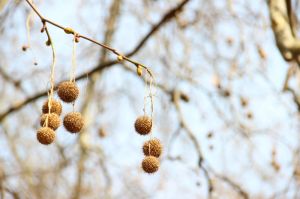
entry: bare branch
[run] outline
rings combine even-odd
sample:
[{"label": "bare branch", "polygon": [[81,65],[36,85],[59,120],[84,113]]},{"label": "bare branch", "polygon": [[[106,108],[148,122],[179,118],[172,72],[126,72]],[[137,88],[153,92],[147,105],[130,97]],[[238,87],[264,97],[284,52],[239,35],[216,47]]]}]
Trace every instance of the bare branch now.
[{"label": "bare branch", "polygon": [[298,57],[300,53],[300,40],[295,37],[293,33],[293,25],[291,24],[292,20],[290,18],[291,8],[290,3],[289,1],[279,0],[269,0],[268,3],[269,5],[270,15],[272,26],[276,41],[276,43],[281,53],[285,60],[289,61],[291,60],[295,60],[299,62]]},{"label": "bare branch", "polygon": [[[157,24],[152,27],[149,31],[141,40],[132,51],[131,51],[124,56],[129,57],[130,57],[136,54],[144,45],[151,37],[154,33],[155,33],[162,27],[164,26],[169,19],[174,18],[175,14],[181,10],[182,10],[184,6],[189,1],[187,0],[183,0],[182,3],[173,8],[166,13]],[[0,122],[8,115],[19,110],[29,103],[31,103],[40,98],[47,95],[47,91],[42,91],[31,96],[16,105],[14,105],[7,109],[7,110],[0,114]],[[82,74],[76,77],[76,81],[79,80],[85,79],[88,73],[90,75],[94,73],[102,70],[118,63],[118,61],[116,60],[111,60],[104,63],[101,63],[89,71]]]},{"label": "bare branch", "polygon": [[208,194],[210,199],[211,197],[211,195],[213,191],[213,186],[212,181],[210,177],[207,169],[204,165],[203,163],[204,161],[204,157],[199,143],[198,142],[196,137],[185,121],[183,117],[181,109],[179,103],[181,94],[182,93],[174,89],[173,94],[173,102],[177,111],[178,117],[180,124],[180,125],[186,132],[188,136],[193,143],[199,156],[198,165],[202,171],[203,171],[207,181],[208,185]]}]

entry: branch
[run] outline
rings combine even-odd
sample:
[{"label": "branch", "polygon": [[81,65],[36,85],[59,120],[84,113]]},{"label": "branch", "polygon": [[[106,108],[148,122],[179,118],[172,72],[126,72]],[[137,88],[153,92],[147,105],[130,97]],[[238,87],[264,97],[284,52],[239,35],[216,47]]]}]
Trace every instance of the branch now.
[{"label": "branch", "polygon": [[272,27],[275,36],[276,42],[277,45],[284,59],[288,61],[295,60],[299,63],[300,63],[299,57],[300,53],[300,40],[295,37],[293,33],[293,28],[292,19],[290,19],[291,15],[291,8],[290,1],[288,0],[269,0],[268,2]]},{"label": "branch", "polygon": [[217,175],[215,174],[217,178],[221,179],[222,180],[229,185],[234,189],[235,189],[240,196],[245,199],[249,199],[249,197],[248,193],[244,190],[243,189],[241,186],[234,182],[230,179],[228,177],[224,176]]},{"label": "branch", "polygon": [[126,56],[131,56],[133,55],[140,50],[140,49],[154,33],[159,30],[159,28],[169,21],[171,19],[175,17],[184,7],[189,1],[190,0],[183,0],[182,2],[172,9],[162,17],[162,18],[157,24],[153,25],[152,29],[145,36],[139,43],[132,52],[131,52]]},{"label": "branch", "polygon": [[[26,0],[26,1],[33,10],[38,16],[43,24],[43,27],[48,23],[54,26],[63,30],[67,34],[71,34],[75,36],[77,43],[79,40],[79,38],[81,38],[91,42],[104,48],[110,51],[116,55],[117,55],[120,60],[124,60],[129,62],[133,64],[137,67],[139,66],[145,68],[151,77],[152,75],[151,73],[146,66],[138,62],[131,59],[127,56],[125,56],[120,53],[115,49],[107,45],[101,43],[89,37],[79,33],[69,27],[65,27],[43,16],[38,9],[30,0]],[[42,27],[42,31],[43,33],[43,29]]]},{"label": "branch", "polygon": [[[183,9],[183,8],[189,0],[185,0],[167,12],[161,19],[158,23],[153,26],[150,30],[140,41],[133,50],[126,54],[125,57],[130,57],[136,54],[144,45],[151,37],[156,32],[172,18],[181,10]],[[42,97],[47,95],[47,91],[42,91],[32,96],[17,104],[12,106],[2,113],[0,115],[0,123],[7,116],[12,113],[17,111],[24,107],[26,105]],[[101,64],[97,65],[97,66],[89,71],[82,74],[76,77],[76,80],[81,80],[86,77],[88,73],[90,75],[94,73],[102,70],[113,65],[117,64],[119,62],[116,60],[111,60]],[[38,10],[36,13],[39,14]],[[57,88],[57,83],[55,88]]]},{"label": "branch", "polygon": [[174,104],[177,111],[178,117],[180,124],[180,125],[186,132],[188,136],[191,140],[192,141],[197,152],[199,157],[198,164],[198,165],[203,172],[207,181],[208,185],[208,193],[209,197],[210,199],[213,191],[213,184],[208,171],[207,169],[204,165],[204,157],[199,143],[198,142],[196,137],[192,131],[187,124],[183,117],[183,116],[179,102],[181,98],[181,94],[182,95],[180,91],[174,90],[173,93],[172,99]]}]

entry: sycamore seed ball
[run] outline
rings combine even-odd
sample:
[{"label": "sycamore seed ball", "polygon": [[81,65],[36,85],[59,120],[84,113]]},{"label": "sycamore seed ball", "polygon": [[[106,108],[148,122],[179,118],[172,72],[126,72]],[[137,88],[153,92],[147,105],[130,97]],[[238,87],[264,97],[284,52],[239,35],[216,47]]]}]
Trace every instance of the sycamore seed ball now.
[{"label": "sycamore seed ball", "polygon": [[[52,128],[50,129],[56,130],[60,125],[60,119],[58,115],[54,113],[49,113],[51,114],[43,114],[41,117],[40,125],[43,127],[45,127],[47,124],[47,127]],[[47,121],[47,117],[48,119],[48,124]]]},{"label": "sycamore seed ball", "polygon": [[[51,108],[50,113],[57,113],[55,114],[60,115],[62,111],[62,107],[61,103],[57,100],[53,99],[51,99],[50,106],[51,104]],[[45,101],[42,108],[42,112],[45,114],[49,113],[49,110],[48,101],[49,100]]]},{"label": "sycamore seed ball", "polygon": [[79,89],[76,84],[75,82],[65,81],[66,82],[62,82],[58,87],[58,95],[63,102],[69,103],[74,102],[77,98],[79,94]]},{"label": "sycamore seed ball", "polygon": [[142,166],[143,170],[147,173],[152,173],[156,172],[159,168],[160,164],[159,165],[159,161],[156,157],[152,156],[146,156],[142,162]]},{"label": "sycamore seed ball", "polygon": [[145,142],[143,146],[143,151],[145,156],[153,156],[158,158],[160,156],[162,152],[162,148],[163,148],[161,143],[159,139],[155,138]]},{"label": "sycamore seed ball", "polygon": [[150,117],[146,116],[141,116],[137,118],[135,122],[135,128],[136,132],[140,134],[141,135],[145,135],[150,133],[151,131],[152,125],[152,121]]},{"label": "sycamore seed ball", "polygon": [[76,133],[80,131],[83,128],[84,124],[84,119],[81,114],[82,113],[76,112],[70,112],[72,113],[68,113],[64,118],[63,123],[66,130],[72,133]]},{"label": "sycamore seed ball", "polygon": [[55,134],[54,130],[48,127],[43,127],[39,129],[37,133],[37,140],[42,144],[47,145],[51,144],[54,140],[55,138]]}]

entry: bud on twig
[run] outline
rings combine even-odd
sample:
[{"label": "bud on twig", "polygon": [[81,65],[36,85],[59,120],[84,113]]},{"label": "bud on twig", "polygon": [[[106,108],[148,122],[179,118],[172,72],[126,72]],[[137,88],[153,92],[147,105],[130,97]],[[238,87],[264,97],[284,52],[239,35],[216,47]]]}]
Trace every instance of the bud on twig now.
[{"label": "bud on twig", "polygon": [[123,56],[122,55],[118,55],[117,57],[118,61],[123,61]]},{"label": "bud on twig", "polygon": [[67,34],[74,34],[75,32],[72,28],[68,27],[66,27],[65,29],[64,27],[64,32]]},{"label": "bud on twig", "polygon": [[139,64],[137,67],[137,71],[136,71],[139,76],[143,75],[142,74],[142,68]]}]

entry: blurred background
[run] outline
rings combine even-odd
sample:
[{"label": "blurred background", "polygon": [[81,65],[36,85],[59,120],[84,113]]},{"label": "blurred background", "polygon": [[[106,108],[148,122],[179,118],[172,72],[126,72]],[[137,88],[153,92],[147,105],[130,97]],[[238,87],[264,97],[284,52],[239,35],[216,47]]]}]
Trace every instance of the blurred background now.
[{"label": "blurred background", "polygon": [[[137,75],[135,65],[127,62],[116,62],[117,55],[81,38],[77,46],[77,64],[76,75],[81,94],[74,107],[84,115],[86,125],[84,130],[78,134],[70,134],[62,126],[57,130],[55,143],[47,146],[41,145],[36,139],[41,113],[41,106],[47,98],[47,91],[50,87],[50,69],[52,61],[52,48],[45,45],[47,38],[46,33],[41,33],[42,23],[25,0],[0,0],[0,193],[0,198],[61,199],[97,198],[110,199],[118,198],[131,199],[220,198],[224,199],[249,198],[300,198],[300,140],[299,136],[300,86],[299,58],[300,50],[297,34],[300,24],[297,20],[300,9],[299,0],[214,0],[210,1],[202,0],[79,0],[49,1],[37,0],[33,2],[44,17],[115,48],[120,52],[145,65],[153,72],[155,78],[154,97],[154,120],[153,137],[159,138],[164,146],[160,169],[153,175],[145,174],[140,166],[143,158],[142,145],[150,136],[139,136],[134,129],[135,118],[143,114],[144,99],[148,92],[148,77],[145,71],[141,77]],[[73,37],[55,26],[47,24],[55,47],[57,61],[55,73],[55,84],[69,79],[72,63],[72,51]],[[63,115],[73,110],[71,105],[63,104]],[[149,109],[150,103],[146,96],[146,104]]]}]

